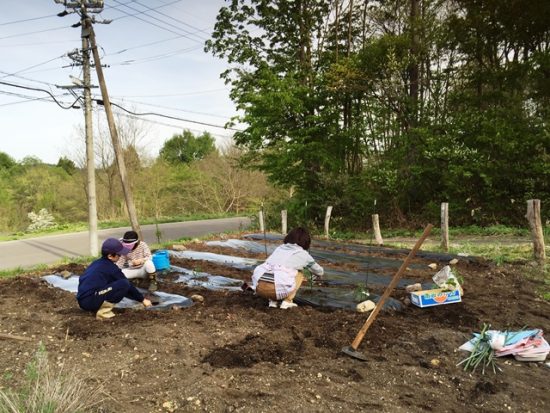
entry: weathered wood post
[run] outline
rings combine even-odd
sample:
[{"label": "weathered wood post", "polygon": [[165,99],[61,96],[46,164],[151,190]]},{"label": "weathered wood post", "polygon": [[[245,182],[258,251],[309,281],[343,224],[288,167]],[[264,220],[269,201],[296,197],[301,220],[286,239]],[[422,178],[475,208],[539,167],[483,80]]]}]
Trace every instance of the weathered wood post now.
[{"label": "weathered wood post", "polygon": [[282,234],[285,235],[287,234],[287,210],[283,210],[281,211],[282,229]]},{"label": "weathered wood post", "polygon": [[259,222],[260,232],[265,232],[264,219],[264,217],[263,210],[260,210],[258,214],[259,218]]},{"label": "weathered wood post", "polygon": [[449,248],[449,242],[448,211],[448,203],[444,202],[445,203],[441,203],[441,247],[443,251],[448,252]]},{"label": "weathered wood post", "polygon": [[382,239],[379,223],[379,215],[377,214],[373,214],[372,217],[372,222],[374,235],[376,243],[380,246],[383,245],[383,237]]},{"label": "weathered wood post", "polygon": [[325,236],[326,239],[329,239],[329,226],[331,215],[332,209],[333,207],[332,206],[328,206],[326,212],[324,224]]},{"label": "weathered wood post", "polygon": [[545,261],[545,247],[540,211],[540,200],[538,199],[527,200],[527,212],[526,217],[529,223],[533,240],[534,257],[536,261],[543,265]]}]

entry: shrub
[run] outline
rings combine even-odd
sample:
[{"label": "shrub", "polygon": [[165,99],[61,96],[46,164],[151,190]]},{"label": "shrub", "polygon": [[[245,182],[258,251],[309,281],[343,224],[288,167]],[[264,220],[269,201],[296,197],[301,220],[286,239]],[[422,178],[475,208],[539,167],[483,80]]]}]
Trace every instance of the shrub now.
[{"label": "shrub", "polygon": [[56,226],[55,219],[52,214],[48,212],[47,208],[42,208],[37,214],[33,212],[28,213],[28,217],[31,221],[31,223],[27,229],[28,232],[32,232],[49,228]]}]

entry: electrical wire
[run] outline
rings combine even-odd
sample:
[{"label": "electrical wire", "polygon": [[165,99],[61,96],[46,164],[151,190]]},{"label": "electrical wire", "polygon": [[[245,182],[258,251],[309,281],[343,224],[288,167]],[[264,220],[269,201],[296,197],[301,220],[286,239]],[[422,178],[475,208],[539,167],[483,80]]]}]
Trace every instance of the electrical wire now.
[{"label": "electrical wire", "polygon": [[[162,14],[156,10],[158,8],[152,8],[145,5],[141,5],[148,10],[144,11],[137,8],[130,6],[129,3],[123,3],[117,0],[112,0],[121,6],[125,6],[131,10],[138,12],[138,14],[143,14],[148,17],[168,26],[178,30],[182,31],[188,35],[193,35],[199,38],[202,43],[206,40],[201,38],[194,33],[183,29],[182,28],[157,17],[153,16],[146,11],[151,11]],[[179,2],[181,0],[177,0],[173,2],[165,5],[165,6]]]},{"label": "electrical wire", "polygon": [[64,109],[69,109],[74,108],[75,103],[80,99],[80,97],[75,100],[72,104],[66,107],[61,104],[51,92],[45,89],[30,87],[11,83],[2,81],[0,81],[0,85],[1,84],[13,87],[20,88],[28,90],[38,91],[46,93],[50,96],[57,105]]},{"label": "electrical wire", "polygon": [[112,53],[106,54],[106,56],[111,56],[123,53],[127,51],[139,48],[146,47],[150,46],[169,41],[179,39],[182,37],[178,35],[178,36],[173,37],[166,39],[156,41],[136,46],[126,48]]},{"label": "electrical wire", "polygon": [[[143,7],[146,7],[148,10],[153,11],[158,14],[166,17],[176,22],[191,28],[192,29],[196,31],[193,33],[204,33],[208,35],[209,38],[209,33],[206,32],[206,30],[200,29],[187,23],[186,22],[179,19],[174,18],[174,17],[150,7],[136,0],[135,3],[138,4]],[[207,40],[207,38],[201,38],[202,42]],[[197,37],[199,37],[198,34]]]},{"label": "electrical wire", "polygon": [[39,20],[49,18],[58,16],[55,14],[52,15],[42,16],[38,17],[25,19],[8,22],[0,23],[0,26],[4,26],[14,24],[31,21]]},{"label": "electrical wire", "polygon": [[[125,102],[132,103],[136,103],[139,105],[150,106],[156,108],[166,109],[178,111],[178,112],[191,113],[195,115],[199,115],[210,116],[215,118],[226,119],[230,118],[230,116],[226,116],[218,115],[211,113],[200,112],[196,112],[189,110],[171,107],[172,106],[156,105],[151,103],[141,102],[136,100],[126,99],[126,96],[110,96],[114,99],[119,99]],[[93,99],[101,99],[101,96],[97,95]]]},{"label": "electrical wire", "polygon": [[[123,10],[116,6],[110,6],[113,8],[129,16],[135,17],[137,19],[161,29],[172,33],[178,35],[187,39],[198,43],[203,44],[204,40],[197,40],[188,36],[194,33],[185,31],[180,28],[148,14],[144,11],[140,11],[137,9],[127,5],[123,4],[117,0],[114,0],[115,2],[121,4],[119,5],[124,6],[139,12],[135,14],[131,14],[127,11]],[[143,19],[137,15],[142,14],[146,16],[154,19],[162,23],[176,28],[181,31],[185,33],[177,32],[164,26],[162,26],[149,20]]]},{"label": "electrical wire", "polygon": [[[118,107],[120,109],[132,115],[137,116],[157,116],[175,120],[197,124],[212,127],[228,130],[231,130],[239,132],[243,130],[230,127],[227,127],[219,125],[203,122],[187,119],[172,116],[159,113],[151,112],[138,113],[130,111],[122,106],[112,102],[110,102],[112,106]],[[95,99],[95,102],[100,105],[103,105],[103,100],[99,99]]]},{"label": "electrical wire", "polygon": [[133,103],[147,106],[178,111],[182,112],[213,117],[216,117],[222,119],[228,119],[229,117],[230,116],[225,116],[209,113],[193,111],[186,110],[178,108],[161,105],[152,104],[133,100],[127,99],[124,98],[124,97],[120,97],[117,99],[121,99],[125,102]]},{"label": "electrical wire", "polygon": [[168,97],[173,97],[188,96],[205,94],[212,93],[225,90],[229,90],[226,88],[220,88],[216,89],[212,89],[185,93],[170,94],[150,95],[127,95],[123,97],[121,96],[112,96],[120,99],[131,98],[145,98]]},{"label": "electrical wire", "polygon": [[46,29],[30,32],[16,34],[2,37],[0,37],[0,40],[9,39],[17,37],[21,37],[34,34],[42,33],[46,32],[59,30],[63,29],[70,28],[70,26],[61,26],[63,27],[58,27],[54,28]]},{"label": "electrical wire", "polygon": [[190,47],[176,50],[171,52],[167,52],[159,55],[152,56],[136,59],[132,59],[119,62],[111,63],[110,66],[137,64],[152,62],[179,55],[180,54],[191,52],[199,49],[202,47],[199,45]]},{"label": "electrical wire", "polygon": [[[29,70],[46,64],[51,62],[62,58],[66,56],[66,54],[62,54],[64,55],[58,56],[56,57],[48,60],[25,68],[9,74],[7,74],[1,77],[0,78],[1,79],[8,77],[14,76],[18,74]],[[1,72],[4,73],[6,72]]]},{"label": "electrical wire", "polygon": [[[17,75],[13,75],[7,72],[0,70],[0,73],[4,74],[9,75],[16,78],[25,80],[37,83],[43,84],[49,86],[56,86],[55,84],[38,80],[33,79],[26,77]],[[55,68],[55,70],[58,70],[58,68]],[[50,70],[52,69],[47,69]]]},{"label": "electrical wire", "polygon": [[[182,129],[182,125],[176,125],[164,122],[157,121],[149,119],[131,115],[125,113],[117,112],[117,115],[122,116],[127,118],[141,121],[162,126],[169,127],[177,129]],[[225,135],[217,133],[213,133],[209,132],[213,136],[224,138],[232,138],[232,135]],[[192,132],[201,133],[205,131],[191,128],[185,128]],[[98,108],[104,111],[104,107],[101,106]]]},{"label": "electrical wire", "polygon": [[[0,107],[9,106],[18,104],[23,103],[27,103],[35,101],[41,101],[52,102],[51,98],[49,97],[38,97],[11,92],[0,90],[0,94],[11,96],[19,97],[24,99],[25,100],[11,102],[0,104]],[[66,94],[62,94],[56,95],[56,98],[61,97],[69,95],[65,93]]]},{"label": "electrical wire", "polygon": [[55,44],[66,43],[74,43],[74,41],[72,40],[60,40],[58,41],[39,42],[31,43],[22,43],[16,44],[0,45],[0,48],[24,47],[31,46],[38,46]]}]

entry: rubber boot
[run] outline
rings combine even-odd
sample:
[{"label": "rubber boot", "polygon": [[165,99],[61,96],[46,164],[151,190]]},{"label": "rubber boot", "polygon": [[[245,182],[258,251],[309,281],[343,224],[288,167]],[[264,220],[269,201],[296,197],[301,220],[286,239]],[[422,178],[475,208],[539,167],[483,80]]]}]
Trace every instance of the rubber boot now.
[{"label": "rubber boot", "polygon": [[153,273],[148,273],[149,284],[148,291],[150,292],[154,292],[158,290],[157,277],[157,273],[155,272]]},{"label": "rubber boot", "polygon": [[100,320],[104,320],[109,319],[115,316],[115,313],[111,310],[114,308],[115,304],[105,301],[104,301],[101,306],[96,313],[96,319]]}]

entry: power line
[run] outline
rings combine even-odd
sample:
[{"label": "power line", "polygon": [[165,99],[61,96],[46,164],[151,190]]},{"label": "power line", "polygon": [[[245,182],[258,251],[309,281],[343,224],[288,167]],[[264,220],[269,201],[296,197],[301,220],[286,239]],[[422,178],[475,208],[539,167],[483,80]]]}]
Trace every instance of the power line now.
[{"label": "power line", "polygon": [[58,41],[39,42],[31,43],[10,44],[6,45],[0,45],[0,48],[25,47],[30,46],[37,46],[54,44],[67,43],[74,43],[73,41],[69,40],[60,40]]},{"label": "power line", "polygon": [[194,51],[200,49],[201,47],[199,44],[198,46],[194,46],[186,48],[176,50],[171,52],[167,52],[159,55],[152,56],[136,59],[127,60],[119,62],[111,63],[110,66],[121,65],[125,65],[145,63],[159,60],[179,55],[180,54]]},{"label": "power line", "polygon": [[[169,127],[177,129],[183,129],[181,125],[176,125],[164,122],[157,121],[149,119],[118,112],[118,115],[131,119],[142,121],[148,123]],[[231,138],[233,135],[224,135],[222,134],[209,132],[211,135],[223,138]],[[184,128],[194,132],[200,133],[205,131],[201,130],[189,128]],[[102,107],[98,107],[102,110],[105,109]]]},{"label": "power line", "polygon": [[[136,0],[135,2],[143,7],[145,7],[149,10],[166,17],[174,21],[184,25],[196,31],[195,33],[204,33],[208,35],[210,35],[204,29],[200,29],[187,23],[186,22],[179,19],[174,18],[174,17],[150,7]],[[201,38],[202,41],[208,40],[205,38]]]},{"label": "power line", "polygon": [[[8,77],[17,75],[18,74],[29,70],[46,64],[64,57],[67,54],[62,54],[64,55],[58,56],[56,57],[48,60],[28,67],[9,74],[7,74],[1,77],[0,78],[1,79]],[[1,72],[4,73],[6,72]]]},{"label": "power line", "polygon": [[110,56],[120,54],[125,52],[131,50],[139,48],[146,47],[173,40],[179,39],[183,36],[178,35],[178,36],[173,37],[166,39],[156,41],[136,46],[126,48],[119,51],[107,54],[104,56]]},{"label": "power line", "polygon": [[202,115],[224,119],[228,119],[229,117],[230,116],[225,116],[209,113],[199,112],[195,111],[191,111],[178,108],[161,105],[157,105],[138,101],[122,98],[118,98],[121,99],[125,102],[134,103],[147,106],[154,107],[171,110],[200,115]]},{"label": "power line", "polygon": [[52,15],[42,16],[38,17],[25,19],[8,22],[0,23],[0,26],[4,26],[14,24],[25,22],[39,20],[54,17],[56,17],[56,13]]},{"label": "power line", "polygon": [[[243,130],[230,127],[227,127],[219,125],[203,122],[187,119],[172,116],[159,113],[151,112],[139,113],[133,112],[127,109],[122,106],[115,103],[111,102],[111,105],[117,107],[126,112],[132,115],[137,116],[156,116],[163,117],[169,119],[177,120],[207,126],[228,130],[231,130],[239,132]],[[96,103],[103,106],[103,101],[99,99],[95,99]]]},{"label": "power line", "polygon": [[[147,23],[157,27],[161,29],[181,36],[190,40],[198,43],[203,44],[204,40],[203,39],[199,40],[189,37],[189,35],[193,35],[193,33],[185,31],[180,28],[169,23],[163,20],[150,15],[145,12],[122,3],[117,0],[114,0],[115,2],[120,4],[121,6],[125,6],[133,10],[139,12],[135,14],[131,14],[123,10],[116,6],[111,6],[121,12],[128,15]],[[176,28],[181,31],[185,33],[177,32],[164,26],[162,26],[149,20],[144,19],[138,16],[139,14],[143,14],[148,17],[152,18],[162,23]]]},{"label": "power line", "polygon": [[16,34],[2,37],[0,37],[0,40],[8,39],[12,38],[25,36],[35,34],[64,29],[71,27],[69,26],[61,26],[63,27],[59,27],[41,30],[30,32]]},{"label": "power line", "polygon": [[[11,96],[19,97],[24,99],[24,100],[5,103],[4,104],[0,104],[0,107],[9,106],[18,104],[23,103],[27,103],[35,101],[39,101],[52,102],[51,98],[49,97],[37,97],[11,92],[0,90],[0,94]],[[58,97],[67,96],[67,94],[60,94],[55,96]]]},{"label": "power line", "polygon": [[0,85],[1,84],[13,87],[20,88],[28,90],[39,91],[46,93],[50,96],[57,105],[64,109],[69,109],[74,108],[75,103],[81,98],[78,98],[70,105],[66,107],[61,104],[51,92],[45,89],[30,87],[11,83],[2,81],[0,81]]},{"label": "power line", "polygon": [[167,97],[175,97],[186,96],[199,95],[203,94],[212,93],[224,90],[228,90],[225,88],[217,88],[219,89],[214,89],[199,91],[184,93],[169,94],[149,95],[127,95],[123,97],[119,96],[113,96],[120,99],[124,99],[128,97],[133,98],[144,98]]},{"label": "power line", "polygon": [[[27,77],[16,75],[11,74],[7,72],[0,70],[0,73],[7,75],[9,75],[16,78],[25,80],[37,83],[43,84],[49,86],[56,86],[55,84],[38,80],[32,79]],[[58,70],[58,68],[55,68],[55,70]]]}]

